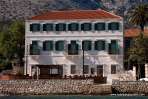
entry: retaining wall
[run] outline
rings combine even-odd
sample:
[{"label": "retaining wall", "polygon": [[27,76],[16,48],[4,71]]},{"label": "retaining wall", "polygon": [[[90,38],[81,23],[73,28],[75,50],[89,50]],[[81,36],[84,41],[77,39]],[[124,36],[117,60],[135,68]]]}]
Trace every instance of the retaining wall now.
[{"label": "retaining wall", "polygon": [[69,79],[63,80],[65,79],[61,80],[62,79],[57,80],[53,79],[54,80],[14,80],[0,81],[0,94],[3,95],[43,95],[60,94],[111,94],[111,86],[109,85],[102,85],[94,84],[92,79],[84,80],[73,80]]},{"label": "retaining wall", "polygon": [[114,81],[112,85],[112,89],[114,93],[119,94],[119,93],[128,94],[144,94],[148,95],[148,82],[144,81]]}]

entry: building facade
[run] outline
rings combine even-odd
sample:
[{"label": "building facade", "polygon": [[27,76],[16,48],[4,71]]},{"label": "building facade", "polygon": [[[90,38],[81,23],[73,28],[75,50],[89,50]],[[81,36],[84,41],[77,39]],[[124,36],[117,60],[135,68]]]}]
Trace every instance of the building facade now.
[{"label": "building facade", "polygon": [[116,74],[120,73],[123,69],[123,19],[119,16],[113,14],[100,9],[96,10],[83,10],[61,11],[52,11],[35,16],[30,19],[26,20],[25,48],[25,64],[24,71],[25,75],[33,76],[36,70],[39,76],[47,75],[56,77],[57,76],[64,77],[65,75],[68,76],[82,75],[87,76],[100,76],[109,77]]}]

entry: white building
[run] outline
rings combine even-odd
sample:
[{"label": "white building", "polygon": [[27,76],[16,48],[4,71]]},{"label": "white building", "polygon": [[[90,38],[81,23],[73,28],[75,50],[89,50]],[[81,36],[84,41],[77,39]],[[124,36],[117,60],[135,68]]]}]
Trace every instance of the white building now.
[{"label": "white building", "polygon": [[110,77],[123,71],[123,19],[119,16],[113,14],[100,9],[96,10],[84,10],[62,11],[52,11],[35,16],[28,20],[26,20],[25,51],[25,64],[24,73],[32,77],[34,69],[37,69],[37,73],[40,77],[47,76],[58,76],[62,77],[66,75],[67,76],[81,75],[88,76],[96,76],[101,75],[105,77]]}]

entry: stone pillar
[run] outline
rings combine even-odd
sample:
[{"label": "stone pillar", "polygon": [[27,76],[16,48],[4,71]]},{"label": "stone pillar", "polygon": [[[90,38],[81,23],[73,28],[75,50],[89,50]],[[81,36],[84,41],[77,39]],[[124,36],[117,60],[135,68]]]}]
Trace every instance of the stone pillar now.
[{"label": "stone pillar", "polygon": [[145,77],[148,78],[148,64],[145,64]]},{"label": "stone pillar", "polygon": [[133,75],[135,81],[136,79],[136,66],[133,66]]}]

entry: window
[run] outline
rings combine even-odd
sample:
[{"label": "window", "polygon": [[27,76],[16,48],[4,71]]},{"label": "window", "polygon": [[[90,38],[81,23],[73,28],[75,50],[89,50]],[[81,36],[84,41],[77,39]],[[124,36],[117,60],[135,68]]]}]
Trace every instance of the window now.
[{"label": "window", "polygon": [[103,76],[103,65],[97,65],[97,76]]},{"label": "window", "polygon": [[103,40],[97,40],[99,41],[95,41],[95,47],[94,45],[95,49],[95,50],[102,51],[100,50],[105,50],[105,41]]},{"label": "window", "polygon": [[64,41],[56,41],[55,46],[55,50],[58,51],[64,51]]},{"label": "window", "polygon": [[95,73],[95,69],[93,68],[91,68],[91,74],[94,74]]},{"label": "window", "polygon": [[71,55],[78,55],[79,53],[79,45],[75,42],[77,41],[71,41],[70,45],[69,43],[68,46],[68,54]]},{"label": "window", "polygon": [[52,51],[53,49],[53,41],[44,41],[43,44],[43,50],[46,51]]},{"label": "window", "polygon": [[64,23],[58,23],[60,24],[56,24],[56,29],[55,27],[56,31],[66,31],[66,24]]},{"label": "window", "polygon": [[85,23],[81,24],[81,30],[86,31],[90,31],[92,28],[92,24],[90,23]]},{"label": "window", "polygon": [[111,74],[116,74],[116,65],[111,65]]},{"label": "window", "polygon": [[88,51],[91,50],[92,46],[92,42],[87,40],[83,41],[82,42],[82,48],[84,51]]},{"label": "window", "polygon": [[119,23],[117,22],[111,22],[113,23],[109,23],[108,26],[108,30],[119,30]]},{"label": "window", "polygon": [[40,48],[38,44],[38,41],[32,41],[32,44],[30,46],[30,55],[39,55],[40,53]]},{"label": "window", "polygon": [[79,29],[79,24],[77,23],[72,23],[68,25],[68,30],[71,31],[78,31]]},{"label": "window", "polygon": [[43,24],[43,31],[53,31],[54,29],[54,28],[52,23],[46,23],[48,24]]},{"label": "window", "polygon": [[30,31],[35,32],[40,31],[40,24],[36,23],[32,24],[30,24]]},{"label": "window", "polygon": [[71,74],[75,74],[76,72],[76,65],[71,65]]},{"label": "window", "polygon": [[119,48],[117,40],[111,40],[111,43],[109,45],[109,54],[119,54]]},{"label": "window", "polygon": [[105,23],[95,23],[95,30],[99,31],[104,30],[105,30]]},{"label": "window", "polygon": [[89,72],[89,65],[84,65],[84,69],[83,67],[84,71],[83,69],[83,74],[88,74]]}]

